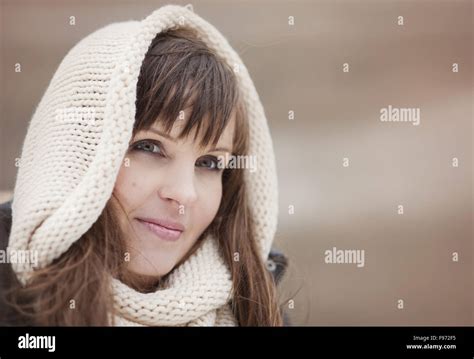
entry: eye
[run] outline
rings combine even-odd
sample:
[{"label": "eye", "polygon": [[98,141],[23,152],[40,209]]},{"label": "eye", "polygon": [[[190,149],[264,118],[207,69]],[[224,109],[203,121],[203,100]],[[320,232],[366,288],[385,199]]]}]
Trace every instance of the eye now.
[{"label": "eye", "polygon": [[202,167],[209,170],[215,171],[219,171],[220,169],[218,165],[218,159],[214,156],[206,156],[196,161],[196,166],[198,167]]},{"label": "eye", "polygon": [[141,140],[133,145],[131,149],[146,152],[159,155],[164,155],[161,145],[159,142],[157,142],[149,140]]}]

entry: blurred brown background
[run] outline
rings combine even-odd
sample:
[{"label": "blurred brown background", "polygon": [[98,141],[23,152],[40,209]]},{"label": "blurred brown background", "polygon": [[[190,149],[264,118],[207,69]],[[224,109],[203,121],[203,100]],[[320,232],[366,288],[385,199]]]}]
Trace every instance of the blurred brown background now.
[{"label": "blurred brown background", "polygon": [[[276,245],[290,257],[291,267],[283,283],[281,298],[294,300],[285,306],[294,325],[473,325],[473,213],[472,172],[473,104],[472,87],[473,4],[468,1],[258,1],[174,1],[175,5],[193,3],[194,11],[217,27],[241,55],[252,76],[265,108],[274,140],[279,174],[280,214]],[[15,158],[20,157],[22,142],[31,116],[59,63],[70,48],[87,34],[111,22],[140,19],[168,1],[101,1],[1,0],[1,113],[0,202],[8,199],[13,189],[16,171]],[[421,109],[421,124],[380,122],[380,109],[389,105]],[[357,268],[355,264],[325,264],[323,251],[334,248],[365,250],[365,267]],[[452,63],[459,63],[459,73],[452,73]],[[288,120],[288,111],[295,111],[295,120]],[[404,26],[397,25],[398,16],[404,16]],[[453,157],[459,158],[459,167],[452,167]],[[344,62],[350,65],[349,73],[342,72]],[[404,205],[404,215],[397,214],[399,204]],[[21,63],[21,73],[15,73],[15,63]],[[453,251],[459,254],[459,262],[452,261]],[[75,16],[76,26],[69,25],[70,16]],[[347,168],[342,165],[345,156],[351,162]],[[404,301],[404,309],[397,308],[399,298]],[[288,24],[289,16],[294,16],[294,25]],[[294,214],[289,214],[289,205],[295,206]]]}]

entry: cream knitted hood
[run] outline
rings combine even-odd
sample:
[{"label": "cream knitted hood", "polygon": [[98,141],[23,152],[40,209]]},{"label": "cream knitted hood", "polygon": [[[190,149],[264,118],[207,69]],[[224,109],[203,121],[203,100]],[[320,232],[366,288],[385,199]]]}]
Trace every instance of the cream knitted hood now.
[{"label": "cream knitted hood", "polygon": [[[270,250],[277,224],[277,184],[273,147],[264,111],[252,81],[245,66],[223,36],[210,24],[195,14],[189,6],[184,7],[171,5],[160,8],[143,20],[114,23],[96,31],[79,42],[66,56],[57,70],[31,120],[22,150],[21,160],[16,182],[12,207],[12,227],[9,242],[9,250],[34,250],[38,256],[38,267],[43,268],[61,255],[90,228],[100,215],[112,193],[116,179],[131,138],[135,115],[136,86],[142,62],[150,44],[157,34],[170,28],[185,27],[194,29],[202,40],[234,69],[248,111],[250,132],[249,152],[257,158],[259,169],[255,172],[245,171],[252,214],[255,220],[255,233],[262,256],[266,260]],[[235,324],[227,304],[230,298],[232,287],[229,271],[219,254],[216,240],[207,237],[198,251],[170,274],[168,287],[149,294],[138,293],[116,279],[113,283],[119,324],[154,325],[216,325]],[[26,284],[34,268],[30,263],[11,263],[21,283]],[[60,115],[71,108],[80,110],[90,119],[86,121],[69,116],[67,122]]]}]

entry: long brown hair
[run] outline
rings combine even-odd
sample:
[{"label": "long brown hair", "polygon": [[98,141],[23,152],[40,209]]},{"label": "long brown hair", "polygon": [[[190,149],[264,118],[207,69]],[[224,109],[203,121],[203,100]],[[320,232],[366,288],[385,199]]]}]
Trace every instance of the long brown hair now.
[{"label": "long brown hair", "polygon": [[[136,117],[133,133],[151,127],[159,117],[166,131],[170,131],[181,110],[193,108],[179,137],[186,137],[195,129],[195,139],[199,136],[201,146],[216,144],[233,114],[236,122],[233,145],[233,155],[247,154],[249,131],[245,108],[242,104],[236,77],[231,68],[203,43],[191,29],[172,29],[157,35],[151,44],[143,62],[137,86]],[[113,325],[113,299],[110,287],[110,278],[115,276],[134,288],[141,288],[127,276],[123,258],[126,251],[123,235],[119,229],[117,211],[121,208],[113,195],[99,218],[86,233],[59,258],[46,268],[36,271],[30,284],[13,290],[10,300],[15,309],[29,320],[30,325]],[[200,238],[212,233],[218,240],[223,257],[230,268],[233,284],[232,310],[240,326],[274,326],[283,325],[276,293],[276,286],[259,252],[253,231],[253,222],[243,170],[225,169],[222,176],[223,192],[220,208],[214,220]],[[203,241],[199,240],[177,266],[189,257]],[[239,260],[234,260],[237,252]]]}]

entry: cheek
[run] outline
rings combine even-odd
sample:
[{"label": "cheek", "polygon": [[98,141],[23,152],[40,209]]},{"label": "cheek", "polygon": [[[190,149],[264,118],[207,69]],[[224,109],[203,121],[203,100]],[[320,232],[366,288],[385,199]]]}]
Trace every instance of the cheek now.
[{"label": "cheek", "polygon": [[122,165],[117,178],[114,189],[114,193],[128,214],[129,213],[139,207],[146,199],[149,192],[153,190],[153,183],[146,179],[150,178],[143,169],[138,166],[131,167],[126,167]]},{"label": "cheek", "polygon": [[198,202],[194,209],[193,218],[194,222],[201,232],[212,222],[219,208],[222,196],[222,187],[221,180],[219,179],[213,181],[209,181],[205,184],[201,184],[199,190]]}]

